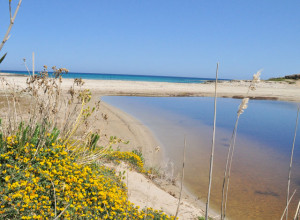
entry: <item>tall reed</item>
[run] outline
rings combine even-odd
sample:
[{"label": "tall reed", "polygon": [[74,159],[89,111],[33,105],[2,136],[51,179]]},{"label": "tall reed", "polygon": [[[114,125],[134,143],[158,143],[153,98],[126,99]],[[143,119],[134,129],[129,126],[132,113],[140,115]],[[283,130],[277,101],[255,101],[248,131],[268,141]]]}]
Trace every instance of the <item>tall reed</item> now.
[{"label": "tall reed", "polygon": [[292,148],[290,162],[289,166],[288,179],[287,190],[286,207],[286,220],[288,219],[288,213],[289,199],[290,185],[291,175],[293,160],[294,149],[296,138],[298,125],[299,113],[299,108],[300,108],[298,105],[297,113],[295,129],[294,135]]},{"label": "tall reed", "polygon": [[175,216],[175,220],[176,219],[178,214],[181,200],[183,187],[184,175],[185,160],[186,146],[186,135],[184,138],[184,142],[183,157],[182,172],[181,179],[180,192],[178,202],[177,208]]},{"label": "tall reed", "polygon": [[[230,145],[228,149],[227,156],[226,165],[225,165],[223,181],[222,190],[221,212],[221,220],[225,219],[226,215],[226,210],[228,197],[229,185],[230,181],[231,169],[233,158],[235,148],[235,144],[238,125],[239,119],[241,114],[246,110],[248,106],[249,98],[244,98],[239,106],[237,113],[237,116],[235,124],[230,142]],[[260,70],[255,74],[254,73],[253,78],[248,88],[248,90],[246,95],[247,97],[249,93],[252,89],[252,91],[256,89],[256,85],[260,80],[260,75],[262,70]]]},{"label": "tall reed", "polygon": [[213,163],[214,156],[215,140],[216,121],[216,117],[217,99],[217,89],[218,77],[218,73],[219,63],[217,63],[216,75],[215,88],[214,105],[214,119],[213,130],[212,145],[211,150],[210,163],[209,178],[208,191],[206,207],[205,218],[207,220],[208,218],[208,214],[210,198],[211,186],[212,179]]}]

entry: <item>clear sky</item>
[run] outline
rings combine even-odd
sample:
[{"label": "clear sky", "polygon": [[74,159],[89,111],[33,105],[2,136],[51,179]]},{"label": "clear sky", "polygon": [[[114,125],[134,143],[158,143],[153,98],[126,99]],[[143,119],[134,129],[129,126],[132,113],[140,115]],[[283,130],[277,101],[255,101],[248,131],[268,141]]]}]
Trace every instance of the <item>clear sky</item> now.
[{"label": "clear sky", "polygon": [[[0,66],[1,70],[25,70],[22,59],[26,58],[30,65],[32,51],[36,53],[36,69],[41,70],[43,65],[62,67],[68,68],[71,72],[86,72],[128,74],[164,75],[207,77],[215,77],[216,62],[220,62],[219,77],[224,78],[248,79],[258,70],[263,68],[262,78],[300,73],[300,0],[294,0],[281,1],[275,0],[205,0],[88,0],[23,0],[22,4],[11,33],[11,37],[0,53],[8,52],[7,58]],[[9,25],[8,0],[0,0],[0,35],[1,41]],[[15,6],[18,0],[12,0]]]}]

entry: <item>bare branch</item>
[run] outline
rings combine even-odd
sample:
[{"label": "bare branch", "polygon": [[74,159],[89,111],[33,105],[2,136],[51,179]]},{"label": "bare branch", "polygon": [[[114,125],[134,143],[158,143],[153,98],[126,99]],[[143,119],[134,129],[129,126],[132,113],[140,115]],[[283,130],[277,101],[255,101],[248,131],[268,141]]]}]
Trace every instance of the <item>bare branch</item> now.
[{"label": "bare branch", "polygon": [[12,22],[12,18],[11,9],[11,0],[9,0],[9,8],[10,18],[10,22]]},{"label": "bare branch", "polygon": [[9,38],[9,34],[14,23],[14,21],[15,19],[21,4],[22,0],[19,0],[19,2],[16,9],[13,17],[11,17],[11,1],[9,1],[10,19],[10,24],[6,33],[0,45],[0,52],[5,43],[8,39]]}]

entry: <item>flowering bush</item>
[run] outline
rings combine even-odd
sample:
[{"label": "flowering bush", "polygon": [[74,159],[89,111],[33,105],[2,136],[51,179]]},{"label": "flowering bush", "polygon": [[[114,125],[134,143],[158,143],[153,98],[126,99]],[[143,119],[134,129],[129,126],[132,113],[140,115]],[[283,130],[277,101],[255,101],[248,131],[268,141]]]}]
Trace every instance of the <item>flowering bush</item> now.
[{"label": "flowering bush", "polygon": [[[121,181],[114,171],[103,166],[99,166],[94,163],[88,165],[76,163],[76,158],[68,152],[69,147],[68,144],[64,145],[57,140],[58,132],[55,128],[52,133],[43,136],[44,138],[27,137],[25,132],[20,132],[13,136],[5,137],[0,134],[0,219],[109,219],[173,219],[162,212],[150,209],[140,210],[127,200],[126,187]],[[111,158],[126,159],[133,162],[143,170],[143,162],[139,156],[131,152],[125,153],[115,152],[111,154]]]},{"label": "flowering bush", "polygon": [[141,157],[134,152],[135,151],[130,152],[112,151],[113,152],[109,152],[106,156],[107,159],[112,160],[118,163],[120,160],[129,162],[131,164],[135,166],[138,170],[139,171],[144,173],[145,172],[146,172],[144,168],[144,163]]}]

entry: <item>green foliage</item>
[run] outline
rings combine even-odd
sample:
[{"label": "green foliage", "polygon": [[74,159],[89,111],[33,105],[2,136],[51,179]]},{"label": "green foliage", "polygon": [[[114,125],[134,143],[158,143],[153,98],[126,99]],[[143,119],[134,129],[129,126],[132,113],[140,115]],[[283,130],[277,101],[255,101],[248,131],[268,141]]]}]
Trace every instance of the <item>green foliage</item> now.
[{"label": "green foliage", "polygon": [[[205,217],[198,217],[198,220],[205,220]],[[213,218],[209,217],[208,216],[208,220],[213,220]]]},{"label": "green foliage", "polygon": [[89,150],[94,151],[97,145],[97,143],[100,138],[99,134],[92,134],[89,141],[88,146]]},{"label": "green foliage", "polygon": [[6,52],[0,59],[0,65],[2,63],[5,58],[7,54]]},{"label": "green foliage", "polygon": [[145,162],[144,159],[144,158],[141,151],[136,149],[132,150],[132,153],[137,154],[135,155],[139,156],[143,163]]},{"label": "green foliage", "polygon": [[198,217],[198,220],[205,220],[205,217]]},{"label": "green foliage", "polygon": [[134,166],[141,172],[146,172],[144,168],[144,164],[143,161],[140,156],[132,152],[128,152],[114,151],[113,150],[108,153],[106,153],[108,154],[104,157],[117,163],[118,163],[121,161],[126,161],[130,163],[130,164]]},{"label": "green foliage", "polygon": [[279,78],[271,78],[266,81],[285,81],[286,79],[282,77],[277,77]]}]

